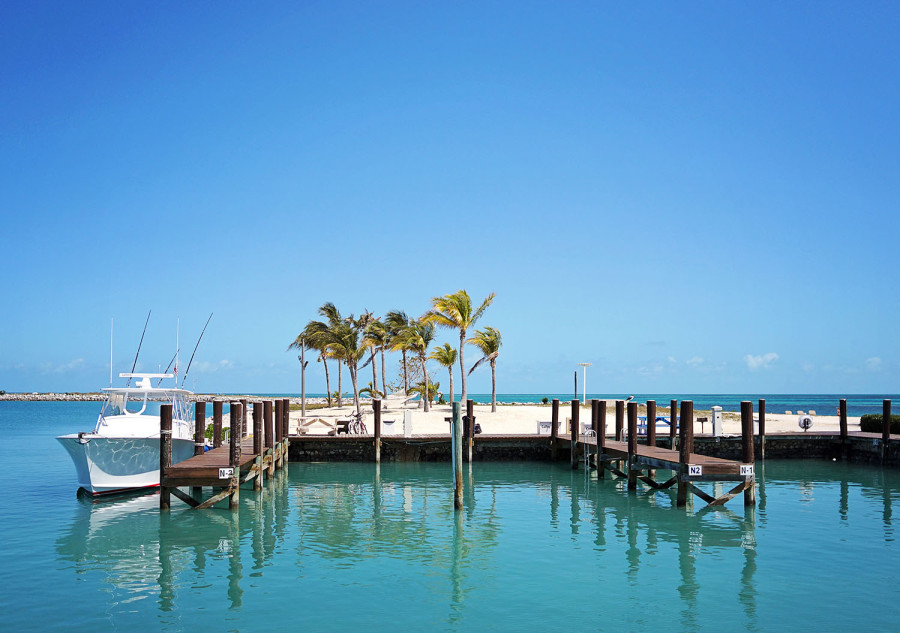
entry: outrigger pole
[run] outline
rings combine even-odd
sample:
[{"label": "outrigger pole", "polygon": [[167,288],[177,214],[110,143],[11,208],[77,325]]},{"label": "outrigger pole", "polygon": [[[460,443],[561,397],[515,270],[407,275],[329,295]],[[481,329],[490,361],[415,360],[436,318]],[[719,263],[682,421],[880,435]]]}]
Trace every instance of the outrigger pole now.
[{"label": "outrigger pole", "polygon": [[[151,309],[148,313],[144,328],[142,333],[137,351],[135,357],[131,371],[132,375],[134,373],[144,337],[152,310]],[[131,378],[130,376],[126,384],[126,387],[130,385]]]},{"label": "outrigger pole", "polygon": [[182,380],[182,389],[184,384],[195,354],[198,348],[203,336],[210,321],[213,315],[212,311],[205,325],[197,342],[190,358],[189,363],[184,373]]}]

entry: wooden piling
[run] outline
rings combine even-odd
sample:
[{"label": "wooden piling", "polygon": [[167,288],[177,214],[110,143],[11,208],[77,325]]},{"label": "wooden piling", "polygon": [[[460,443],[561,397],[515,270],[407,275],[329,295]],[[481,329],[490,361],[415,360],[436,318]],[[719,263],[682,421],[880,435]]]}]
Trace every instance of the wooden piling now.
[{"label": "wooden piling", "polygon": [[223,440],[222,420],[223,412],[223,402],[220,400],[213,400],[213,449],[222,446]]},{"label": "wooden piling", "polygon": [[681,408],[679,434],[679,469],[677,485],[677,506],[682,508],[686,505],[690,487],[687,478],[690,459],[693,449],[693,401],[681,401]]},{"label": "wooden piling", "polygon": [[839,406],[840,439],[842,446],[846,445],[848,437],[847,407],[847,403],[846,399],[840,399]]},{"label": "wooden piling", "polygon": [[559,411],[559,400],[553,398],[551,408],[551,460],[555,462],[558,458],[558,433]]},{"label": "wooden piling", "polygon": [[766,424],[766,403],[765,399],[759,399],[758,404],[758,414],[759,418],[758,427],[758,432],[760,440],[760,456],[761,460],[765,460]]},{"label": "wooden piling", "polygon": [[602,461],[606,440],[606,401],[593,400],[592,405],[592,426],[596,434],[597,444],[597,471],[599,479],[605,479],[605,469]]},{"label": "wooden piling", "polygon": [[616,401],[615,414],[616,419],[615,422],[615,440],[620,442],[624,440],[624,429],[625,407],[624,401],[618,400]]},{"label": "wooden piling", "polygon": [[[755,467],[755,462],[753,432],[753,406],[751,401],[741,401],[741,408],[742,436],[742,463]],[[750,506],[755,505],[755,476],[751,476],[750,486],[744,489],[744,506]]]},{"label": "wooden piling", "polygon": [[892,418],[891,413],[891,400],[886,398],[883,402],[883,414],[882,437],[882,462],[886,461],[890,440],[890,426]]},{"label": "wooden piling", "polygon": [[676,445],[676,439],[678,424],[678,413],[677,409],[678,405],[678,401],[673,399],[674,400],[670,400],[670,423],[669,434],[670,444],[669,448],[675,451]]},{"label": "wooden piling", "polygon": [[[282,411],[283,415],[283,423],[282,438],[283,442],[288,438],[290,429],[290,398],[284,398]],[[287,448],[285,445],[285,449]]]},{"label": "wooden piling", "polygon": [[652,447],[656,446],[656,403],[653,399],[646,402],[647,434],[646,432],[647,441],[647,445]]},{"label": "wooden piling", "polygon": [[248,399],[240,399],[242,413],[241,420],[241,438],[246,437],[248,434],[247,413],[248,405]]},{"label": "wooden piling", "polygon": [[172,465],[172,410],[173,408],[171,404],[162,404],[160,408],[160,440],[159,438],[160,450],[159,472],[160,480],[160,510],[170,510],[170,493],[169,488],[162,485],[163,479],[166,469]]},{"label": "wooden piling", "polygon": [[463,510],[463,490],[462,467],[462,423],[460,413],[460,403],[454,402],[452,406],[453,442],[453,461],[454,483],[454,506],[455,510]]},{"label": "wooden piling", "polygon": [[636,490],[637,486],[637,472],[634,461],[637,450],[637,403],[633,401],[627,403],[628,436],[627,440],[628,464],[628,482],[627,486],[628,490]]},{"label": "wooden piling", "polygon": [[373,426],[375,454],[375,463],[380,465],[381,459],[381,407],[382,401],[376,398],[373,402],[374,421]]},{"label": "wooden piling", "polygon": [[570,447],[571,467],[574,471],[578,469],[578,444],[580,425],[579,417],[580,415],[580,401],[574,398],[571,402],[570,440]]},{"label": "wooden piling", "polygon": [[230,443],[229,464],[233,471],[230,484],[231,492],[229,500],[229,508],[234,511],[239,507],[241,447],[242,440],[240,431],[241,427],[242,411],[242,407],[240,402],[232,402],[230,405]]},{"label": "wooden piling", "polygon": [[253,404],[253,450],[256,457],[254,461],[257,475],[254,479],[254,490],[261,490],[263,483],[263,462],[263,453],[264,449],[263,442],[264,437],[263,424],[263,407],[262,402],[256,400]]},{"label": "wooden piling", "polygon": [[281,399],[274,400],[274,408],[275,412],[274,419],[274,436],[273,459],[273,467],[278,470],[281,466],[281,456],[280,451],[283,438],[283,411],[284,405]]},{"label": "wooden piling", "polygon": [[472,463],[473,453],[473,448],[475,431],[474,428],[475,423],[474,406],[474,401],[471,399],[467,399],[466,406],[465,431],[464,434],[466,438],[465,442],[467,450],[467,459],[468,463]]},{"label": "wooden piling", "polygon": [[205,452],[205,419],[206,403],[202,401],[195,402],[195,422],[194,445],[194,456],[201,455]]},{"label": "wooden piling", "polygon": [[265,448],[268,464],[267,473],[269,477],[274,477],[274,432],[273,409],[273,402],[267,399],[264,403],[264,428]]}]

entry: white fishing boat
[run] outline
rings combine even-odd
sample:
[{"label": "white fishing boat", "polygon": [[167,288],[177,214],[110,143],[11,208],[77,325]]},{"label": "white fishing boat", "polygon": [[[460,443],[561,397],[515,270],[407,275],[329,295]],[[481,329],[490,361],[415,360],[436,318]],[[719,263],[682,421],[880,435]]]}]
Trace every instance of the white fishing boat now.
[{"label": "white fishing boat", "polygon": [[[192,392],[175,387],[159,387],[162,380],[176,377],[172,374],[121,373],[120,377],[138,380],[135,386],[103,388],[107,396],[93,431],[65,435],[57,438],[69,453],[75,465],[79,487],[93,495],[105,494],[158,486],[160,454],[160,404],[173,405],[172,422],[173,464],[193,456],[194,448],[193,406],[189,397]],[[151,383],[154,379],[158,382],[155,388]]]}]

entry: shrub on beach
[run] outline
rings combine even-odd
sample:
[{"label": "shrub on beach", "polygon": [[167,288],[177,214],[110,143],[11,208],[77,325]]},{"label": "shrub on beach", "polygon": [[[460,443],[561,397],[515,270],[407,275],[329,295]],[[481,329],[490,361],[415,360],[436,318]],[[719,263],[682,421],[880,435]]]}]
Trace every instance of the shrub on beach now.
[{"label": "shrub on beach", "polygon": [[[881,433],[883,426],[883,414],[866,414],[860,417],[860,427],[862,432]],[[891,415],[890,433],[894,434],[900,434],[900,415]]]}]

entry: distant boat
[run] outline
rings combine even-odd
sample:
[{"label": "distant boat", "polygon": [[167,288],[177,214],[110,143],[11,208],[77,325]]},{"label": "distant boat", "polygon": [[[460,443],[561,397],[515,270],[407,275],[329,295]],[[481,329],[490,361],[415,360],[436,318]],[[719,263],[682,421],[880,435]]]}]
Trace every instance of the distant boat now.
[{"label": "distant boat", "polygon": [[60,436],[56,438],[69,453],[74,463],[79,487],[92,495],[109,494],[159,486],[160,428],[159,404],[173,405],[172,424],[173,464],[193,456],[194,449],[194,425],[189,391],[175,387],[152,387],[151,380],[158,379],[157,385],[164,379],[174,378],[174,374],[156,374],[122,373],[120,377],[138,379],[135,387],[105,387],[106,398],[93,431]]}]

